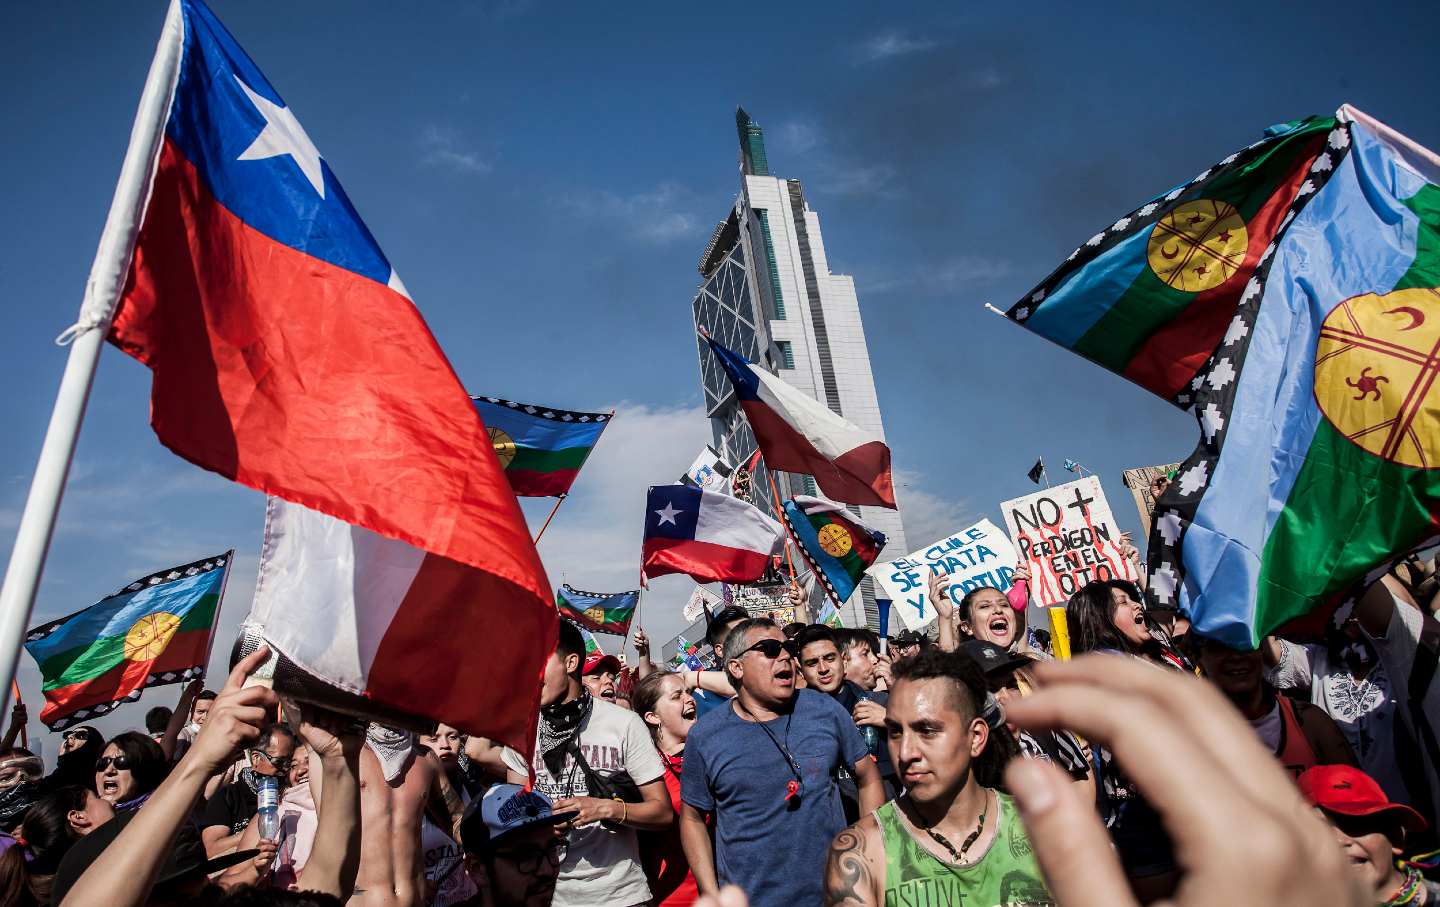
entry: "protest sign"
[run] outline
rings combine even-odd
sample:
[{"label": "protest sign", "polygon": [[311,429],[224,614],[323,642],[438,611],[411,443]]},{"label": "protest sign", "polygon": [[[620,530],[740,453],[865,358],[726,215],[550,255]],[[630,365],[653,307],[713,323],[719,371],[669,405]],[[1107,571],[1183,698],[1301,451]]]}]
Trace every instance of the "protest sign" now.
[{"label": "protest sign", "polygon": [[1113,517],[1097,476],[1088,477],[1005,502],[1000,506],[1020,559],[1030,567],[1030,596],[1041,606],[1061,604],[1087,583],[1096,580],[1121,579],[1136,580],[1136,572],[1133,564],[1120,555],[1120,529]]},{"label": "protest sign", "polygon": [[1179,467],[1178,463],[1123,470],[1123,480],[1133,495],[1140,518],[1141,528],[1140,541],[1148,538],[1151,528],[1151,519],[1156,499],[1151,489],[1152,482],[1157,478],[1171,476]]},{"label": "protest sign", "polygon": [[905,557],[872,565],[867,572],[878,584],[877,597],[891,599],[891,610],[908,629],[921,631],[937,617],[934,605],[929,600],[928,583],[932,574],[945,573],[949,579],[947,589],[952,600],[957,600],[973,588],[992,586],[1003,591],[1009,589],[1016,562],[1016,550],[1002,531],[989,520],[983,520]]}]

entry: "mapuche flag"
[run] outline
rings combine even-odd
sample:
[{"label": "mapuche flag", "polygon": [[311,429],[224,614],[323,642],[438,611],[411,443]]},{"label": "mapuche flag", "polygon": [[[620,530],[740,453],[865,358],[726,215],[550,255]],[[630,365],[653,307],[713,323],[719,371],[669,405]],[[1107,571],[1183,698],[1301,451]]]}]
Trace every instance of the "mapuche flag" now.
[{"label": "mapuche flag", "polygon": [[143,577],[85,609],[29,630],[24,645],[39,667],[45,701],[39,720],[54,731],[98,717],[123,704],[139,700],[144,688],[181,682],[203,675],[233,551]]},{"label": "mapuche flag", "polygon": [[[176,454],[230,479],[492,574],[497,580],[495,606],[552,611],[550,588],[521,513],[474,406],[400,280],[294,113],[208,8],[198,0],[175,0],[170,7],[135,129],[137,136],[163,122],[163,133],[146,165],[140,224],[110,223],[101,249],[124,246],[116,261],[97,257],[97,271],[112,263],[125,280],[108,338],[152,371],[151,421],[158,438]],[[537,671],[555,639],[531,638]]]},{"label": "mapuche flag", "polygon": [[640,594],[638,590],[610,594],[589,592],[574,589],[567,584],[563,584],[556,596],[556,603],[562,615],[590,631],[626,636],[638,604]]},{"label": "mapuche flag", "polygon": [[1157,503],[1150,541],[1150,593],[1158,604],[1189,610],[1197,632],[1248,648],[1284,622],[1313,609],[1375,568],[1433,534],[1440,515],[1440,359],[1440,157],[1347,105],[1333,121],[1312,121],[1237,155],[1234,165],[1252,162],[1255,181],[1269,171],[1256,156],[1276,156],[1293,141],[1303,142],[1302,167],[1273,235],[1239,294],[1237,310],[1188,386],[1200,425],[1200,443]]},{"label": "mapuche flag", "polygon": [[789,531],[829,597],[837,606],[841,605],[855,592],[867,568],[876,561],[886,541],[884,534],[870,528],[840,504],[810,496],[798,496],[784,503],[782,512]]},{"label": "mapuche flag", "polygon": [[[98,259],[92,283],[111,265],[125,278],[109,339],[152,370],[151,424],[164,445],[194,463],[288,502],[325,525],[295,537],[315,540],[314,550],[292,549],[284,565],[300,578],[277,626],[307,626],[316,639],[266,637],[287,658],[322,650],[320,679],[347,685],[382,702],[470,730],[490,711],[529,726],[497,737],[527,753],[540,689],[514,679],[537,677],[554,647],[558,624],[545,571],[477,411],[395,272],[294,113],[219,21],[199,0],[172,0],[135,127],[136,136],[164,123],[146,173],[139,227],[111,218],[101,249],[124,245],[125,256]],[[479,644],[506,651],[512,672],[484,687],[435,670],[434,665],[473,659]],[[493,644],[497,616],[520,630],[503,645]],[[326,579],[347,598],[324,598],[305,579]],[[353,634],[341,639],[334,616],[343,605]],[[322,559],[346,550],[364,555],[344,564]],[[125,178],[146,146],[132,142]],[[127,180],[116,198],[137,188]]]},{"label": "mapuche flag", "polygon": [[837,608],[853,595],[870,564],[875,563],[886,543],[886,535],[870,527],[840,504],[807,495],[797,495],[782,508],[785,523],[825,591]]},{"label": "mapuche flag", "polygon": [[493,447],[516,496],[562,496],[568,493],[580,470],[613,414],[576,412],[525,404],[493,397],[474,397],[474,404],[486,426]]},{"label": "mapuche flag", "polygon": [[1193,378],[1220,344],[1265,250],[1272,244],[1335,123],[1333,118],[1313,118],[1271,129],[1260,141],[1226,158],[1189,181],[1133,210],[1087,240],[1059,267],[1006,313],[1011,319],[1183,408],[1194,402]]},{"label": "mapuche flag", "polygon": [[707,337],[709,348],[729,377],[768,468],[813,476],[819,489],[832,499],[857,504],[896,508],[888,445],[774,375]]}]

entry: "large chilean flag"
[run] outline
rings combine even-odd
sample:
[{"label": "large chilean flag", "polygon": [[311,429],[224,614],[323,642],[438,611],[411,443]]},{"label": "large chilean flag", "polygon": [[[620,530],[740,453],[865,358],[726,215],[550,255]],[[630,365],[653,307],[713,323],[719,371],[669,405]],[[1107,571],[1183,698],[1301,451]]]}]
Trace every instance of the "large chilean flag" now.
[{"label": "large chilean flag", "polygon": [[[514,642],[526,652],[509,688],[492,690],[492,697],[538,698],[538,677],[558,631],[548,581],[480,417],[395,272],[292,111],[212,13],[198,0],[173,2],[156,58],[175,62],[146,205],[109,339],[153,372],[151,422],[162,443],[191,462],[254,488],[480,571],[488,581],[483,599],[454,603],[446,618],[468,625],[494,627],[508,609],[541,615],[534,635]],[[379,628],[416,644],[408,598]],[[431,633],[456,632],[425,612],[416,616]]]},{"label": "large chilean flag", "polygon": [[888,445],[810,397],[707,336],[709,346],[729,376],[768,468],[813,476],[821,492],[838,502],[896,508]]}]

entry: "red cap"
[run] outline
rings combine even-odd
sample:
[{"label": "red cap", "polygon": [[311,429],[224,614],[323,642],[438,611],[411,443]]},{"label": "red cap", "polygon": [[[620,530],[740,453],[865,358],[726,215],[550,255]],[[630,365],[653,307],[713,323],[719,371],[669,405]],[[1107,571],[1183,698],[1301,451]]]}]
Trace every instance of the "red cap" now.
[{"label": "red cap", "polygon": [[1344,765],[1320,765],[1308,769],[1299,776],[1297,783],[1303,796],[1314,805],[1328,812],[1346,816],[1371,816],[1390,812],[1408,832],[1420,832],[1427,828],[1427,821],[1408,805],[1392,802],[1373,778],[1356,768]]},{"label": "red cap", "polygon": [[617,675],[621,673],[623,667],[617,656],[599,653],[587,657],[582,670],[582,675],[586,676],[607,671]]}]

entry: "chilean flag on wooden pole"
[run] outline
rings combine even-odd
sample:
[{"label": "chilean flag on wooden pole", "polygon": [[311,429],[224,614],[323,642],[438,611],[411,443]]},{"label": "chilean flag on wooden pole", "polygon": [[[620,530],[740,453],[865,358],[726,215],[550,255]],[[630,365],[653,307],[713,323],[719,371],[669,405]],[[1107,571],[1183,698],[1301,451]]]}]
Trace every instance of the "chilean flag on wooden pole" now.
[{"label": "chilean flag on wooden pole", "polygon": [[648,488],[642,547],[641,583],[653,577],[675,573],[687,574],[698,582],[750,582],[760,579],[781,549],[785,532],[780,524],[753,505],[731,496],[680,484],[653,487]]},{"label": "chilean flag on wooden pole", "polygon": [[707,336],[710,349],[724,368],[733,385],[768,468],[813,476],[821,492],[838,502],[896,508],[888,446],[822,404]]},{"label": "chilean flag on wooden pole", "polygon": [[[395,272],[289,107],[200,0],[171,0],[78,322],[69,332],[75,340],[0,600],[0,674],[13,671],[15,653],[34,595],[103,336],[152,369],[151,423],[161,442],[183,458],[241,483],[486,574],[486,599],[453,602],[445,625],[427,627],[436,636],[455,632],[455,622],[490,625],[505,612],[536,609],[538,634],[511,642],[526,655],[509,688],[473,688],[473,695],[495,703],[508,696],[538,704],[538,676],[558,634],[549,583],[480,417]],[[465,683],[465,674],[426,673],[438,684]],[[411,620],[408,606],[388,618],[391,631]],[[509,741],[528,751],[530,738]],[[411,710],[427,702],[392,703]]]}]

